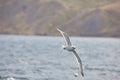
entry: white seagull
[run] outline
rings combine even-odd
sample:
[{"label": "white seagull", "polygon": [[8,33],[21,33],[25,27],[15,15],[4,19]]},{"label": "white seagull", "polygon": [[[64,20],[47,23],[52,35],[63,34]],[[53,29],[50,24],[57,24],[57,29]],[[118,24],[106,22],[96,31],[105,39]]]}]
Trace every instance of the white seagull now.
[{"label": "white seagull", "polygon": [[16,80],[12,77],[8,77],[7,80]]},{"label": "white seagull", "polygon": [[79,68],[80,71],[82,76],[84,76],[82,65],[82,62],[79,56],[76,52],[75,50],[76,48],[72,45],[70,40],[68,34],[64,32],[58,28],[57,29],[62,35],[66,41],[68,43],[65,45],[63,45],[63,49],[69,51],[73,52],[78,64]]}]

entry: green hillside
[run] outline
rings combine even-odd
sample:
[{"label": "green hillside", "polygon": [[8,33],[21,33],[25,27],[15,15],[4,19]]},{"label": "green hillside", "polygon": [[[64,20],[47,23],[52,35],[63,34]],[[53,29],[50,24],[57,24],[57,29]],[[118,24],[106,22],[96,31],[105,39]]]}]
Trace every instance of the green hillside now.
[{"label": "green hillside", "polygon": [[[11,34],[30,35],[48,35],[53,36],[58,35],[60,34],[56,31],[56,27],[58,27],[67,32],[69,32],[70,35],[75,36],[112,36],[119,37],[120,35],[120,22],[119,24],[120,18],[119,10],[120,8],[119,4],[118,0],[73,0],[0,0],[0,33],[3,34]],[[119,6],[114,6],[117,5]]]}]

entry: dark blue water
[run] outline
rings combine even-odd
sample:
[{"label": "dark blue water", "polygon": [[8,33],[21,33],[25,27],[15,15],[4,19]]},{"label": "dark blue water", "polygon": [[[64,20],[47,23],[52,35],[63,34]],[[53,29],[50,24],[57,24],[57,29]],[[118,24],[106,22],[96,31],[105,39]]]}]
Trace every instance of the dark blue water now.
[{"label": "dark blue water", "polygon": [[[120,39],[110,38],[87,38],[73,37],[71,38],[71,42],[76,46],[77,50],[76,50],[81,58],[83,63],[84,71],[85,75],[83,79],[78,71],[78,67],[76,61],[76,60],[71,52],[64,51],[61,47],[64,43],[64,39],[61,37],[51,37],[31,36],[14,36],[0,35],[0,75],[2,78],[6,78],[8,76],[12,76],[17,80],[120,80]],[[74,73],[79,73],[78,77],[74,77]],[[4,80],[2,79],[0,79],[0,80]]]}]

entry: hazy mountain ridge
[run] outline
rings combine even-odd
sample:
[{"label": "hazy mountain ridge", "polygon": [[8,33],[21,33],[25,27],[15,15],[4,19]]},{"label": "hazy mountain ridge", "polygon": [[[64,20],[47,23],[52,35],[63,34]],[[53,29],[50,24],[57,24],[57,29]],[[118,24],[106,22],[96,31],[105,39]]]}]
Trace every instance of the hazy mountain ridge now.
[{"label": "hazy mountain ridge", "polygon": [[119,4],[120,4],[119,0],[95,0],[91,0],[91,2],[88,1],[90,0],[74,0],[76,1],[71,0],[67,1],[69,0],[35,0],[37,1],[29,0],[1,0],[0,3],[0,33],[5,34],[16,34],[35,35],[58,35],[60,34],[56,31],[56,27],[58,27],[67,32],[69,32],[70,35],[75,36],[111,36],[120,37],[120,8]]}]

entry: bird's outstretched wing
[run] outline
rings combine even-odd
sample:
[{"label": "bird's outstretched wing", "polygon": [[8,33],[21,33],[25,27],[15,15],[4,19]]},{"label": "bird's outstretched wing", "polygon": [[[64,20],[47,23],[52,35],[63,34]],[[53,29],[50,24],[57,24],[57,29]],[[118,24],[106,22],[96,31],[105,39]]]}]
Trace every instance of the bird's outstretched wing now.
[{"label": "bird's outstretched wing", "polygon": [[84,76],[82,64],[82,62],[80,58],[76,52],[77,51],[73,50],[74,55],[78,63],[79,68],[82,76]]},{"label": "bird's outstretched wing", "polygon": [[71,46],[71,42],[67,33],[64,32],[58,28],[57,29],[62,35],[66,41],[67,43],[67,45]]}]

